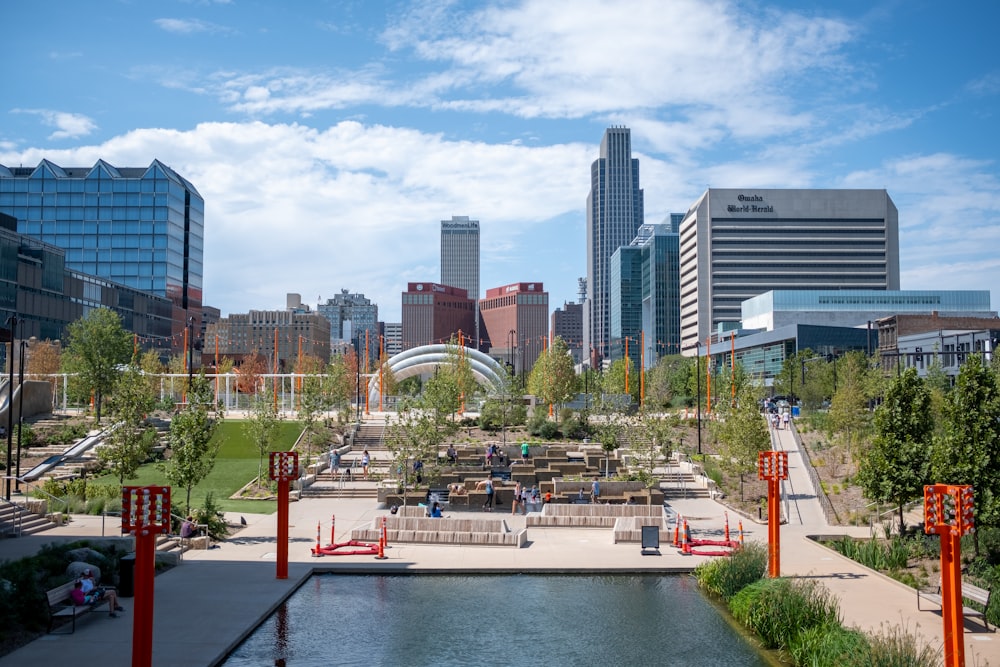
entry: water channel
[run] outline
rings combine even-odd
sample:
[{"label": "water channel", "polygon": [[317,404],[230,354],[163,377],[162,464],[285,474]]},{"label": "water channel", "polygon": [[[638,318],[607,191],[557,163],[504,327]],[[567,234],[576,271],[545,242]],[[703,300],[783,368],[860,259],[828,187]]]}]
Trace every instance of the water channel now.
[{"label": "water channel", "polygon": [[463,666],[470,665],[551,666],[574,665],[634,665],[765,666],[770,664],[700,593],[692,576],[619,575],[597,576],[502,575],[497,576],[318,575],[311,578],[225,660],[225,667],[273,665],[292,667],[323,665]]}]

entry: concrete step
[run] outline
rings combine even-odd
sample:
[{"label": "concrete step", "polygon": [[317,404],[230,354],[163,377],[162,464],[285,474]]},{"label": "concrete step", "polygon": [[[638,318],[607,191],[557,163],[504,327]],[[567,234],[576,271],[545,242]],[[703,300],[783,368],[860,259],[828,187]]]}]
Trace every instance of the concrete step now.
[{"label": "concrete step", "polygon": [[[20,519],[20,536],[35,534],[54,528],[55,524],[43,515],[27,511],[22,509]],[[18,508],[11,504],[4,503],[0,509],[0,536],[17,537]]]},{"label": "concrete step", "polygon": [[369,488],[348,487],[338,488],[330,486],[320,486],[312,485],[303,490],[302,496],[310,498],[347,498],[354,499],[365,498],[378,499],[378,494],[377,489],[369,487]]}]

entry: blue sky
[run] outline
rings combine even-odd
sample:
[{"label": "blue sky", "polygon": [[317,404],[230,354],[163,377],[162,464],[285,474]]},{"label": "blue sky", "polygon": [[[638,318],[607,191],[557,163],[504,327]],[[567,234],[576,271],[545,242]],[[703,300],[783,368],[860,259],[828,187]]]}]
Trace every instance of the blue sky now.
[{"label": "blue sky", "polygon": [[985,1],[829,2],[751,2],[673,0],[445,2],[207,0],[10,2],[4,12],[6,55],[0,66],[0,164],[33,166],[44,157],[64,166],[88,166],[100,157],[118,166],[145,166],[157,157],[191,180],[206,199],[205,301],[226,313],[284,307],[286,292],[297,292],[311,305],[343,289],[364,293],[379,304],[381,320],[398,321],[404,283],[439,279],[439,221],[463,214],[482,221],[482,289],[519,281],[544,281],[554,307],[575,299],[576,279],[586,273],[584,228],[589,169],[606,126],[631,127],[648,222],[661,222],[671,211],[684,212],[707,187],[886,188],[899,208],[902,288],[907,289],[993,289],[1000,277],[1000,130],[1000,54],[995,35],[1000,4]]}]

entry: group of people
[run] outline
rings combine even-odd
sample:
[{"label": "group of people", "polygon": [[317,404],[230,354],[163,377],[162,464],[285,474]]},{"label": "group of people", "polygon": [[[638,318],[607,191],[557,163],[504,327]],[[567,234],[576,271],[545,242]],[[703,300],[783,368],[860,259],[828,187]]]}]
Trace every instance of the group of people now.
[{"label": "group of people", "polygon": [[778,430],[789,427],[790,417],[788,411],[781,414],[775,413],[770,413],[769,418],[771,427]]},{"label": "group of people", "polygon": [[[342,461],[341,455],[337,448],[330,450],[330,467],[332,475],[335,477],[339,475]],[[362,473],[365,480],[368,480],[368,471],[371,461],[371,455],[366,448],[362,453],[360,464],[362,468]],[[346,467],[344,471],[346,475],[351,475],[351,471],[350,467]]]},{"label": "group of people", "polygon": [[103,601],[107,602],[109,610],[109,616],[113,618],[118,617],[116,612],[125,611],[118,603],[117,591],[111,587],[98,587],[94,578],[92,570],[88,568],[80,579],[74,582],[74,588],[69,595],[76,606],[95,605]]},{"label": "group of people", "polygon": [[514,495],[512,505],[512,514],[516,514],[520,506],[522,514],[526,514],[530,505],[536,507],[541,503],[541,495],[539,490],[535,484],[529,489],[520,482],[515,483]]}]

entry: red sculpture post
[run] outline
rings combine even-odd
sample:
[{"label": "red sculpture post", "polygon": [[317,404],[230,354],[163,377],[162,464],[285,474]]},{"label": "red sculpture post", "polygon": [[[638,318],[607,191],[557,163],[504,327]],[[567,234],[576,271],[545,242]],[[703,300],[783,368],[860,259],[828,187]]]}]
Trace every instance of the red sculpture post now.
[{"label": "red sculpture post", "polygon": [[288,579],[288,570],[289,482],[298,478],[298,452],[271,452],[269,460],[269,479],[278,481],[277,556],[276,579]]},{"label": "red sculpture post", "polygon": [[146,487],[126,486],[122,488],[122,532],[135,535],[136,557],[134,572],[134,590],[135,594],[133,628],[132,667],[150,667],[152,663],[152,640],[154,600],[155,548],[156,535],[170,533],[170,487],[150,486]]},{"label": "red sculpture post", "polygon": [[788,452],[768,450],[759,452],[758,469],[758,479],[768,480],[768,576],[772,578],[780,577],[780,481],[788,478]]},{"label": "red sculpture post", "polygon": [[952,485],[939,484],[924,486],[924,505],[925,533],[938,534],[940,538],[942,609],[944,640],[944,667],[961,667],[965,665],[964,654],[964,628],[961,589],[961,536],[974,531],[974,507],[972,486],[966,485]]}]

